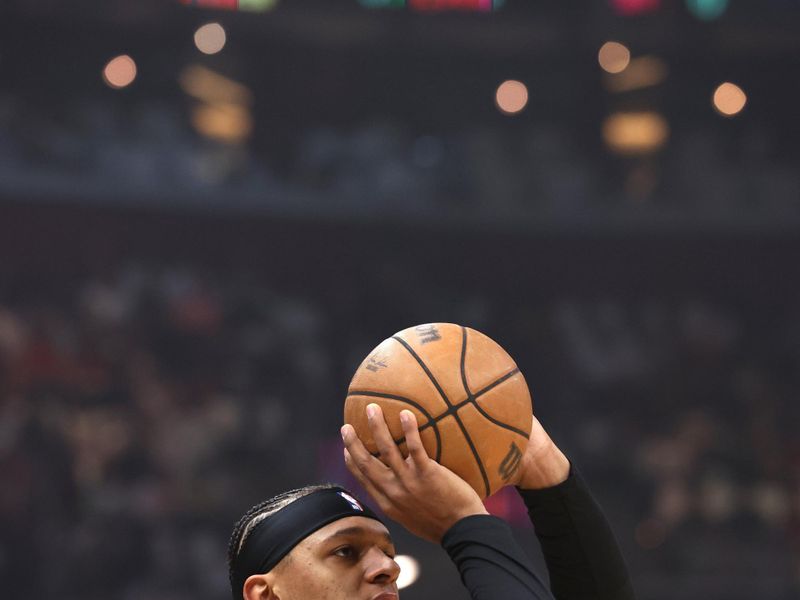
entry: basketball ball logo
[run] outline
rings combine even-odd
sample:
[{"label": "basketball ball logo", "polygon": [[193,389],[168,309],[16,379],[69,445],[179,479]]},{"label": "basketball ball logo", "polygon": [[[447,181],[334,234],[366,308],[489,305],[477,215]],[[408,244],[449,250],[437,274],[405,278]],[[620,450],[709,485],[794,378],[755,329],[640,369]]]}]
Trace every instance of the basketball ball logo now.
[{"label": "basketball ball logo", "polygon": [[508,452],[499,465],[498,472],[505,481],[509,480],[519,467],[521,462],[522,453],[518,446],[513,442],[512,442]]},{"label": "basketball ball logo", "polygon": [[386,362],[386,358],[380,354],[376,353],[368,357],[365,362],[365,368],[373,372],[378,372],[380,369],[388,367],[388,363]]},{"label": "basketball ball logo", "polygon": [[422,344],[426,344],[432,342],[440,340],[441,336],[435,325],[436,324],[426,324],[415,327],[415,331],[416,331]]}]

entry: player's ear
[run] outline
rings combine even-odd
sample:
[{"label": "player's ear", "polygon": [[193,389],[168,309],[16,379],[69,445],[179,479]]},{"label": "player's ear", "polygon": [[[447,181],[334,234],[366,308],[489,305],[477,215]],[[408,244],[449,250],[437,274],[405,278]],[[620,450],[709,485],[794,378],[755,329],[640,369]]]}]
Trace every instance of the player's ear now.
[{"label": "player's ear", "polygon": [[248,577],[243,587],[243,596],[244,600],[280,600],[274,589],[274,579],[269,572],[266,574],[258,574]]}]

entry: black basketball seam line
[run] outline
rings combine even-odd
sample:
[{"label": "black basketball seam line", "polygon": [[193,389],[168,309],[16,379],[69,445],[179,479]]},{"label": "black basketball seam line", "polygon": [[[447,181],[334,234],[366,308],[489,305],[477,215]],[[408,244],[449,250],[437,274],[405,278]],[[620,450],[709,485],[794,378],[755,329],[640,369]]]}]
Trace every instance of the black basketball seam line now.
[{"label": "black basketball seam line", "polygon": [[[435,418],[423,407],[414,401],[406,397],[379,392],[360,390],[355,390],[347,394],[348,397],[352,395],[359,395],[371,397],[380,397],[404,402],[420,410],[428,420],[421,426],[417,428],[420,433],[429,427],[433,427],[436,443],[436,463],[441,457],[441,439],[437,424],[440,418]],[[404,435],[398,440],[392,440],[398,445],[405,443],[406,439]],[[370,453],[374,456],[379,456],[379,453]]]},{"label": "black basketball seam line", "polygon": [[488,497],[491,492],[487,474],[481,458],[465,426],[457,413],[454,413],[453,416],[460,428],[471,450],[478,465],[486,490],[486,496]]},{"label": "black basketball seam line", "polygon": [[476,393],[471,396],[476,399],[483,395],[492,389],[515,375],[520,372],[520,368],[516,367],[515,368],[488,385],[483,388]]},{"label": "black basketball seam line", "polygon": [[467,396],[467,400],[471,400],[473,397],[472,393],[469,388],[466,376],[465,363],[466,354],[467,336],[466,328],[462,326],[461,328],[462,332],[462,346],[460,360],[460,373],[463,385]]},{"label": "black basketball seam line", "polygon": [[419,356],[407,342],[398,336],[393,336],[392,338],[401,344],[417,362],[424,371],[437,390],[448,407],[452,407],[452,404],[433,374]]},{"label": "black basketball seam line", "polygon": [[518,434],[528,440],[530,434],[523,431],[496,419],[483,409],[476,401],[479,395],[482,395],[511,378],[514,375],[520,371],[517,367],[514,370],[504,375],[494,382],[483,388],[479,394],[470,394],[466,399],[455,405],[452,408],[438,416],[434,419],[437,423],[445,417],[458,411],[459,409],[468,404],[473,404],[483,417],[500,427]]},{"label": "black basketball seam line", "polygon": [[[483,410],[476,401],[481,396],[508,380],[520,371],[518,367],[513,370],[505,374],[483,388],[475,394],[470,396],[456,404],[451,406],[436,417],[432,417],[430,413],[423,409],[419,404],[407,397],[379,392],[360,390],[348,392],[347,396],[356,395],[362,395],[394,399],[408,403],[418,408],[427,417],[428,421],[417,428],[421,432],[437,424],[447,417],[452,415],[460,409],[469,404],[474,404],[484,417],[501,427],[519,434],[526,438],[530,436],[523,431],[496,420]],[[398,444],[404,443],[405,435],[394,441]]]},{"label": "black basketball seam line", "polygon": [[[457,404],[453,405],[439,415],[434,417],[419,404],[407,397],[372,391],[356,390],[348,392],[347,396],[358,395],[377,397],[385,397],[389,399],[393,399],[407,403],[418,408],[428,420],[422,425],[417,428],[421,432],[433,426],[437,435],[439,430],[435,426],[449,416],[453,415],[460,409],[469,404],[473,404],[478,411],[489,421],[503,428],[518,434],[528,440],[530,435],[521,430],[495,419],[489,414],[476,402],[477,398],[506,381],[519,372],[519,367],[502,376],[475,394],[468,397]],[[405,442],[406,438],[403,436],[394,442],[399,445]],[[437,457],[440,457],[440,447],[437,446]]]},{"label": "black basketball seam line", "polygon": [[[491,491],[487,474],[481,458],[473,442],[461,420],[456,410],[453,414],[454,418],[460,426],[465,437],[472,451],[477,463],[484,482],[487,497],[490,495]],[[473,400],[472,395],[467,384],[465,369],[465,361],[467,341],[467,332],[465,327],[461,325],[462,335],[462,345],[460,363],[461,378],[467,394],[467,401]]]},{"label": "black basketball seam line", "polygon": [[447,416],[452,414],[461,408],[471,403],[475,404],[478,398],[506,381],[519,372],[519,368],[515,368],[510,372],[505,374],[485,387],[476,394],[470,394],[468,397],[453,405],[434,419],[435,422],[438,422]]},{"label": "black basketball seam line", "polygon": [[[419,405],[414,401],[406,397],[378,392],[361,390],[355,390],[347,393],[347,397],[358,395],[374,397],[383,397],[400,401],[405,402],[420,409],[428,420],[422,425],[417,428],[420,433],[432,426],[435,428],[435,433],[439,434],[436,425],[449,416],[452,416],[457,410],[470,403],[471,399],[467,399],[456,405],[452,406],[436,417],[433,417]],[[397,445],[405,443],[406,437],[402,436],[398,440],[393,440]],[[437,463],[440,456],[440,448],[437,446]],[[370,453],[377,457],[379,453]]]},{"label": "black basketball seam line", "polygon": [[474,402],[479,397],[511,377],[521,370],[517,367],[486,386],[473,395],[470,391],[466,379],[465,365],[466,347],[466,328],[461,325],[462,333],[462,348],[460,362],[461,375],[464,388],[468,395],[465,400],[454,406],[439,384],[435,377],[421,358],[406,341],[398,336],[391,337],[400,343],[411,355],[423,369],[431,382],[432,382],[441,396],[448,406],[448,410],[440,416],[436,418],[437,421],[451,414],[456,414],[451,409],[457,409],[470,402]]},{"label": "black basketball seam line", "polygon": [[476,403],[473,403],[475,407],[480,413],[486,419],[498,426],[507,430],[516,433],[528,441],[530,434],[523,431],[512,426],[502,422],[496,419],[487,413],[481,406]]},{"label": "black basketball seam line", "polygon": [[[363,396],[387,398],[407,403],[419,409],[428,420],[428,421],[417,428],[420,432],[435,424],[443,417],[441,415],[434,418],[425,408],[415,401],[407,397],[393,394],[368,390],[353,390],[347,392],[347,397],[359,395]],[[449,414],[447,411],[443,415]],[[404,437],[400,439],[406,439]]]},{"label": "black basketball seam line", "polygon": [[[436,388],[448,406],[452,408],[453,406],[449,399],[428,367],[407,342],[398,336],[393,336],[393,338],[402,345],[417,362],[424,371]],[[456,411],[452,415],[462,432],[472,452],[479,467],[486,489],[486,495],[488,496],[490,492],[490,488],[487,475],[481,459],[474,444],[469,435],[463,422]]]},{"label": "black basketball seam line", "polygon": [[[425,408],[416,402],[406,397],[392,394],[362,390],[356,390],[348,392],[347,397],[358,395],[370,397],[377,397],[395,400],[406,403],[418,409],[428,420],[428,421],[417,429],[421,432],[430,426],[433,428],[436,442],[436,462],[439,462],[441,455],[441,437],[437,426],[437,422]],[[398,440],[394,440],[397,445],[405,442],[405,435]]]},{"label": "black basketball seam line", "polygon": [[[465,389],[468,394],[468,399],[480,413],[485,418],[496,425],[500,427],[518,434],[527,440],[530,434],[496,419],[483,409],[477,402],[477,398],[482,395],[493,389],[519,372],[518,367],[504,375],[485,387],[476,394],[473,395],[470,391],[467,384],[465,371],[463,365],[463,357],[466,352],[462,352],[462,377]],[[465,341],[466,339],[466,331],[465,333]]]}]

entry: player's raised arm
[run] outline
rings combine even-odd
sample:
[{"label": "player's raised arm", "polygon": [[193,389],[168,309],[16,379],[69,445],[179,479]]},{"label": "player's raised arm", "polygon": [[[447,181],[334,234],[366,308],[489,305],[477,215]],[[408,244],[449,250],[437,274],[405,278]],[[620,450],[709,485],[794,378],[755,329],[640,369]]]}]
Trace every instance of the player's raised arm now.
[{"label": "player's raised arm", "polygon": [[590,598],[597,600],[632,600],[634,596],[627,568],[609,524],[579,473],[552,440],[534,416],[530,439],[515,482],[528,510],[542,548],[550,577],[551,589],[557,599]]}]

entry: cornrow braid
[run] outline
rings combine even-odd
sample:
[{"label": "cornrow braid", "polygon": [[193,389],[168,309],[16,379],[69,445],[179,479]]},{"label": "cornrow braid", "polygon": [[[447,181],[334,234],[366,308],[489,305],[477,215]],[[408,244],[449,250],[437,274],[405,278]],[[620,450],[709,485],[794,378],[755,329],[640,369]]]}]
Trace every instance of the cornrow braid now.
[{"label": "cornrow braid", "polygon": [[250,534],[258,524],[270,516],[298,499],[315,492],[336,487],[336,485],[328,483],[308,486],[284,492],[254,506],[243,515],[235,525],[228,546],[228,556],[229,578],[233,586],[233,564]]}]

